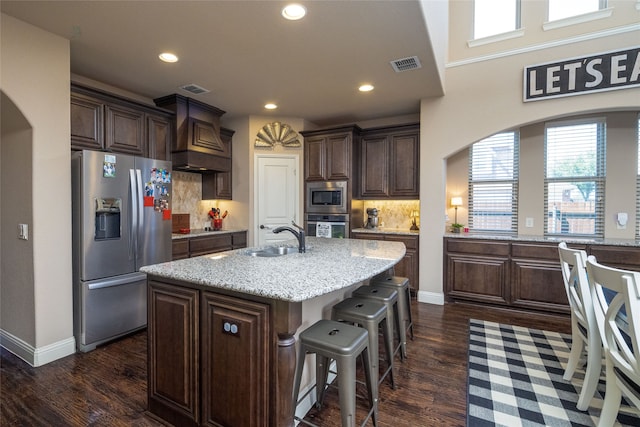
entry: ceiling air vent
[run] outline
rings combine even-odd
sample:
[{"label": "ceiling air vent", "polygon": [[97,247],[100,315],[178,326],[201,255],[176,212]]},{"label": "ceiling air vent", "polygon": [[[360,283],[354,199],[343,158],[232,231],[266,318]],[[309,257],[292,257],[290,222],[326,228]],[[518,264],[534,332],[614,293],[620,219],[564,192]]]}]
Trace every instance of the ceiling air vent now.
[{"label": "ceiling air vent", "polygon": [[421,68],[421,64],[419,58],[416,56],[412,56],[410,57],[404,58],[391,61],[390,62],[391,65],[396,72],[401,72]]},{"label": "ceiling air vent", "polygon": [[197,95],[210,92],[209,90],[195,84],[188,84],[183,86],[180,88],[191,93]]}]

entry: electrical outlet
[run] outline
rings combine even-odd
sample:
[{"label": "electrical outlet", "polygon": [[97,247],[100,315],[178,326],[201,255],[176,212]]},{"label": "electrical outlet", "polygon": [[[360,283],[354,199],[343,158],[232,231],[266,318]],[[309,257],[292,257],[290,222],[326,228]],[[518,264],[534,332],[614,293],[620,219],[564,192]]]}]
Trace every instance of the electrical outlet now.
[{"label": "electrical outlet", "polygon": [[534,221],[532,217],[527,217],[525,220],[525,227],[530,228],[532,228],[534,225]]}]

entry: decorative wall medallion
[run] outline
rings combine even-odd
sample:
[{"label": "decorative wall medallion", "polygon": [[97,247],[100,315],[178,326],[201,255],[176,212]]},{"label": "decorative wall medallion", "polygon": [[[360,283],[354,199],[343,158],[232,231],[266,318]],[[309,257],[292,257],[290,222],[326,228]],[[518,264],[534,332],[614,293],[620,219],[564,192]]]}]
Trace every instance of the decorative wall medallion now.
[{"label": "decorative wall medallion", "polygon": [[298,134],[292,129],[290,125],[277,122],[273,122],[265,125],[258,133],[254,145],[257,147],[272,147],[277,143],[278,143],[285,147],[300,147],[301,144],[298,138]]}]

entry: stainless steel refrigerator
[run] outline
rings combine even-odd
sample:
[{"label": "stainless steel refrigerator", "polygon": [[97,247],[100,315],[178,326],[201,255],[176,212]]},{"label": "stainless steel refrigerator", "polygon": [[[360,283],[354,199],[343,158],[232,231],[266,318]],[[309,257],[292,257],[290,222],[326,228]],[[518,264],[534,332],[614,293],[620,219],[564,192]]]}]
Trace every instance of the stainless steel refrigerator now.
[{"label": "stainless steel refrigerator", "polygon": [[72,183],[74,332],[77,348],[84,352],[93,350],[96,346],[146,326],[146,275],[138,271],[141,266],[169,261],[171,256],[171,163],[126,155],[86,150],[72,154]]}]

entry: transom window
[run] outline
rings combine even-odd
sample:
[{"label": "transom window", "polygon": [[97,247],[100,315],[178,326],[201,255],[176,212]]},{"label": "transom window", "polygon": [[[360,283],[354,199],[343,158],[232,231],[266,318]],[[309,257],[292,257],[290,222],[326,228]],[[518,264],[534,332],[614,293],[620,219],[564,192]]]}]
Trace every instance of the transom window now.
[{"label": "transom window", "polygon": [[472,145],[470,149],[469,174],[469,227],[472,231],[489,232],[516,233],[517,229],[517,206],[519,134],[513,131],[496,134]]},{"label": "transom window", "polygon": [[606,8],[607,4],[607,0],[548,0],[548,20],[553,21],[597,11]]},{"label": "transom window", "polygon": [[591,119],[591,121],[547,123],[545,131],[545,204],[546,219],[545,236],[567,236],[604,237],[604,200],[606,127],[604,120]]},{"label": "transom window", "polygon": [[520,28],[520,0],[474,0],[474,39],[476,39],[493,36],[499,34],[510,32]]}]

